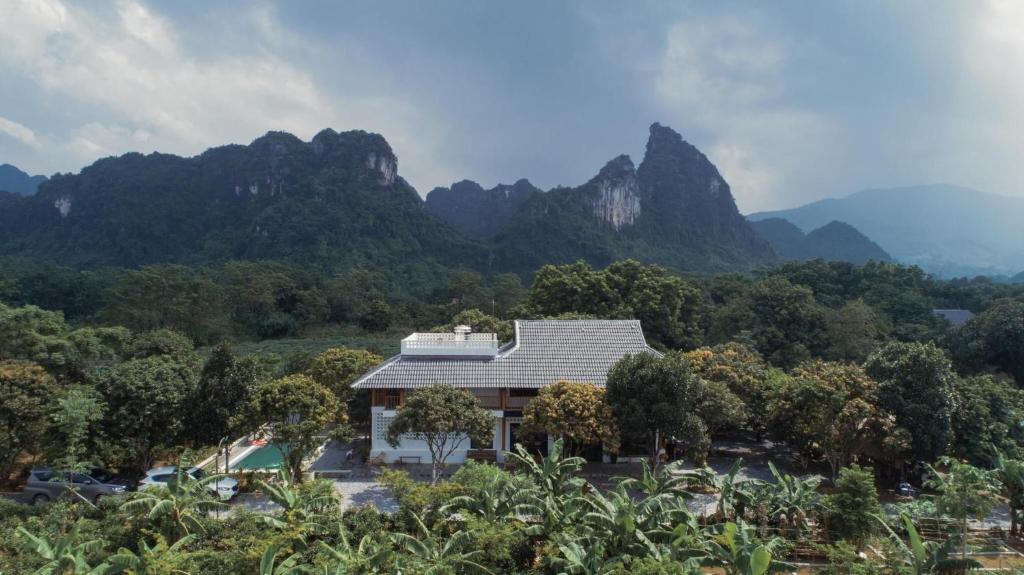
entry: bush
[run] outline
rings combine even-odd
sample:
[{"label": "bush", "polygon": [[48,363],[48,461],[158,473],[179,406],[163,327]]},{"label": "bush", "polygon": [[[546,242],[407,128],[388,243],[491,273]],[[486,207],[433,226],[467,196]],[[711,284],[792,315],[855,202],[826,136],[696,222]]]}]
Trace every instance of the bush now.
[{"label": "bush", "polygon": [[366,535],[383,533],[392,530],[394,526],[392,519],[389,514],[379,511],[372,503],[351,508],[345,511],[342,516],[342,522],[348,534],[350,544],[354,546]]},{"label": "bush", "polygon": [[532,546],[522,530],[515,523],[508,521],[496,522],[473,516],[466,518],[463,530],[470,534],[470,542],[468,546],[470,550],[482,549],[483,553],[479,558],[479,562],[487,566],[493,567],[496,572],[516,572],[521,568],[529,567],[534,555]]},{"label": "bush", "polygon": [[462,486],[453,482],[441,481],[434,485],[413,480],[406,471],[384,469],[379,478],[379,482],[385,486],[399,505],[399,510],[395,518],[405,531],[415,532],[415,523],[412,519],[412,514],[418,515],[430,529],[442,518],[439,509],[454,497],[465,494],[467,490]]}]

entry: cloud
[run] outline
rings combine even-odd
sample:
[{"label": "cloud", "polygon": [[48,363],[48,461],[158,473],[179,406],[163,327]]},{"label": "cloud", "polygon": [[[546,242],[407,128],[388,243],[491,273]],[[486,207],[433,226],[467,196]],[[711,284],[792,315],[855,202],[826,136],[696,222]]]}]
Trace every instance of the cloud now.
[{"label": "cloud", "polygon": [[252,138],[271,128],[290,130],[307,137],[324,127],[334,116],[329,98],[320,92],[313,79],[287,61],[268,53],[195,57],[184,49],[170,22],[133,0],[121,0],[110,15],[97,14],[56,0],[19,1],[8,11],[9,20],[0,33],[0,42],[11,47],[0,52],[0,64],[39,85],[49,95],[78,105],[83,122],[66,133],[51,133],[50,142],[61,142],[74,158],[87,164],[99,153],[120,153],[138,149],[140,145],[175,153],[196,153],[211,145]]},{"label": "cloud", "polygon": [[840,141],[839,130],[832,119],[811,109],[800,108],[789,103],[787,62],[789,55],[786,43],[764,33],[756,24],[733,17],[705,18],[684,19],[670,27],[653,81],[654,90],[671,119],[681,130],[702,135],[707,153],[729,183],[742,211],[752,211],[766,207],[793,183],[793,176],[806,167],[837,153],[836,148]]},{"label": "cloud", "polygon": [[39,144],[33,130],[19,123],[0,116],[0,132],[9,136],[27,146],[34,148],[38,148]]}]

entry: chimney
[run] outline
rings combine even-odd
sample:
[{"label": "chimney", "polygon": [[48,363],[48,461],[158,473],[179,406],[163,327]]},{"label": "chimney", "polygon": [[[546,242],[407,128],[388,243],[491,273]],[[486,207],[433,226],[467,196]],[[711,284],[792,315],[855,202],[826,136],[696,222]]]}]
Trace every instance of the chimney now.
[{"label": "chimney", "polygon": [[467,341],[468,336],[472,331],[472,327],[464,325],[459,325],[454,328],[455,340],[458,341]]}]

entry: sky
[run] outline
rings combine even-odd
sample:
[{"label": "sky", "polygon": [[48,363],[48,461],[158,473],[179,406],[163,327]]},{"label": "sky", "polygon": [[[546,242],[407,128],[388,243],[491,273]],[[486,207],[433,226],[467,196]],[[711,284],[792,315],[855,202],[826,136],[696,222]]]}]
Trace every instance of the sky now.
[{"label": "sky", "polygon": [[0,159],[31,173],[76,172],[99,158],[134,151],[195,155],[214,145],[249,142],[270,130],[285,130],[307,140],[323,128],[368,130],[383,134],[399,157],[399,173],[421,193],[468,178],[488,187],[525,177],[541,188],[584,183],[610,159],[624,152],[641,161],[650,123],[670,125],[709,156],[729,183],[742,212],[786,208],[863,189],[946,182],[1007,195],[1024,196],[1024,2],[1014,0],[928,1],[630,2],[529,0],[517,2],[429,1],[336,2],[0,0]]}]

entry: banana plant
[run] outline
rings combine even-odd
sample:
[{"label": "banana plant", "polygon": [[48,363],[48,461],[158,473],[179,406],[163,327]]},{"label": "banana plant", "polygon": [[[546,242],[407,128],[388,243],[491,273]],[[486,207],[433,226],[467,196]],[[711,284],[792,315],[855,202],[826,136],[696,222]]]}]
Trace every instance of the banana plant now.
[{"label": "banana plant", "polygon": [[641,556],[658,554],[657,546],[651,538],[651,534],[661,529],[663,525],[668,523],[668,518],[662,511],[661,499],[668,495],[649,496],[638,501],[629,495],[621,483],[615,490],[605,494],[596,491],[588,496],[585,500],[590,509],[582,518],[582,526],[594,537],[602,541],[608,552],[615,556],[626,554]]},{"label": "banana plant", "polygon": [[469,513],[493,521],[508,519],[521,519],[541,515],[541,509],[537,502],[539,493],[536,488],[525,488],[512,482],[507,477],[495,476],[478,493],[454,497],[441,510],[444,514]]},{"label": "banana plant", "polygon": [[993,445],[993,469],[997,480],[1001,488],[1001,495],[1007,502],[1010,512],[1010,535],[1015,536],[1019,534],[1018,514],[1024,507],[1024,461],[1017,459],[1008,458]]},{"label": "banana plant", "polygon": [[393,558],[395,552],[388,546],[382,545],[375,539],[369,535],[364,536],[356,547],[352,547],[344,530],[339,527],[338,538],[338,543],[333,546],[322,540],[318,541],[320,549],[331,559],[331,564],[321,572],[325,575],[347,575],[351,573],[375,573],[382,572]]},{"label": "banana plant", "polygon": [[751,527],[742,522],[729,522],[714,526],[709,530],[706,548],[707,556],[704,562],[705,567],[720,567],[729,575],[763,575],[768,572],[792,568],[791,566],[774,558],[784,545],[784,539],[774,538],[764,542],[758,542]]},{"label": "banana plant", "polygon": [[559,575],[606,575],[617,571],[622,565],[621,557],[606,558],[606,549],[600,538],[587,537],[568,540],[558,544],[559,555],[548,559],[551,568]]},{"label": "banana plant", "polygon": [[404,573],[408,567],[416,573],[424,575],[442,575],[453,571],[461,573],[491,575],[492,571],[477,562],[477,558],[485,553],[480,549],[467,552],[462,550],[469,543],[470,533],[463,531],[457,531],[446,539],[433,535],[418,515],[412,514],[418,532],[416,537],[403,533],[392,533],[391,537],[394,543],[407,551],[409,556],[397,555],[396,570]]},{"label": "banana plant", "polygon": [[259,575],[297,575],[309,573],[309,567],[298,565],[298,561],[302,557],[297,553],[290,555],[280,562],[277,561],[277,556],[284,544],[279,543],[269,546],[262,555],[259,566]]},{"label": "banana plant", "polygon": [[904,564],[908,566],[915,575],[921,575],[935,573],[945,573],[962,572],[983,567],[978,561],[964,557],[956,557],[957,547],[955,540],[951,538],[941,543],[924,541],[909,515],[901,512],[900,517],[907,534],[906,540],[899,536],[882,517],[874,516],[887,531],[900,555]]},{"label": "banana plant", "polygon": [[[189,535],[179,540],[172,545],[168,545],[165,538],[158,535],[155,544],[151,545],[144,540],[139,540],[139,549],[137,553],[123,547],[119,549],[117,553],[107,558],[112,568],[106,573],[129,573],[133,575],[143,575],[153,572],[166,572],[160,570],[160,566],[173,563],[184,555],[184,549],[195,540],[195,535]],[[170,572],[179,575],[187,575],[184,571],[174,570]]]},{"label": "banana plant", "polygon": [[78,541],[79,526],[76,524],[67,532],[59,536],[53,541],[33,534],[20,525],[17,529],[17,533],[30,544],[34,552],[47,562],[35,572],[35,575],[101,575],[107,572],[110,566],[106,563],[94,567],[89,564],[88,556],[101,550],[104,544],[103,540]]},{"label": "banana plant", "polygon": [[305,546],[305,535],[311,533],[321,533],[325,531],[327,518],[324,511],[337,505],[337,498],[333,493],[326,495],[314,495],[292,483],[289,471],[281,469],[278,473],[278,481],[272,484],[258,479],[257,483],[271,501],[281,508],[279,515],[264,515],[260,518],[270,526],[281,531],[289,531],[295,534],[296,541],[301,546]]},{"label": "banana plant", "polygon": [[198,480],[187,473],[184,465],[178,465],[175,475],[165,488],[161,487],[137,492],[127,501],[122,504],[121,509],[137,520],[142,520],[156,526],[162,526],[168,541],[175,542],[193,533],[203,533],[205,529],[201,520],[209,515],[210,511],[227,508],[227,505],[215,499],[207,486],[223,479],[224,475],[211,475]]},{"label": "banana plant", "polygon": [[585,482],[581,479],[573,476],[585,465],[585,459],[578,457],[564,457],[563,452],[563,439],[558,439],[555,443],[550,453],[539,462],[520,443],[515,446],[516,452],[508,454],[511,461],[515,463],[537,486],[543,493],[558,498],[573,495],[580,492]]},{"label": "banana plant", "polygon": [[821,476],[814,476],[803,479],[787,474],[781,474],[773,463],[769,461],[768,466],[775,483],[759,485],[758,493],[767,495],[768,503],[768,517],[774,523],[782,527],[789,527],[795,529],[798,534],[804,532],[808,529],[809,515],[822,503],[822,496],[817,490],[822,480]]},{"label": "banana plant", "polygon": [[700,474],[694,472],[680,471],[683,461],[675,461],[653,470],[645,459],[642,463],[641,477],[637,478],[629,477],[623,477],[613,478],[617,483],[630,491],[635,491],[648,496],[663,495],[671,495],[688,498],[693,496],[683,490],[693,480],[700,480]]}]

